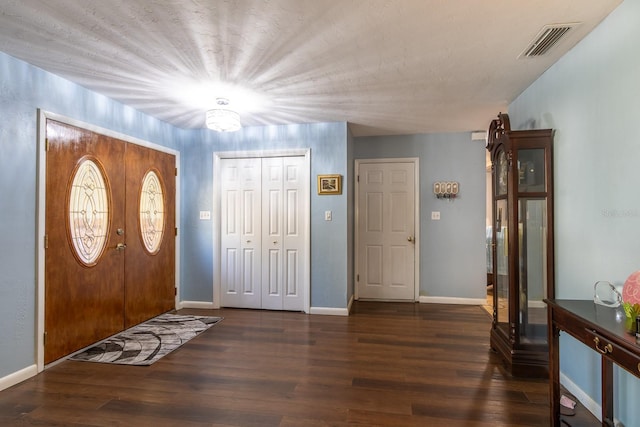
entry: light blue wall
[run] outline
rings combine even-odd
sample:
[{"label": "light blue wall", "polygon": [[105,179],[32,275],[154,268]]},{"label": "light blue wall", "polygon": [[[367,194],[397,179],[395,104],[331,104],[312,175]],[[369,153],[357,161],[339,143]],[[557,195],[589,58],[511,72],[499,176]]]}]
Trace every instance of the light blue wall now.
[{"label": "light blue wall", "polygon": [[37,124],[37,108],[63,115],[158,144],[174,148],[178,148],[185,133],[166,124],[9,56],[0,52],[0,116],[3,120],[0,129],[0,233],[3,237],[3,243],[0,247],[0,343],[0,378],[34,364],[35,360],[36,279]]},{"label": "light blue wall", "polygon": [[[486,299],[485,218],[486,214],[485,171],[485,149],[483,141],[472,141],[469,132],[463,133],[431,134],[396,136],[364,137],[355,138],[355,159],[410,157],[418,157],[420,172],[420,296]],[[434,181],[458,181],[460,185],[460,196],[454,202],[435,198],[432,190]],[[442,217],[439,221],[431,221],[431,211],[439,211]]]},{"label": "light blue wall", "polygon": [[[607,280],[620,286],[632,272],[640,269],[640,136],[638,132],[640,111],[640,0],[626,0],[593,32],[552,67],[510,105],[509,112],[513,129],[550,127],[556,129],[554,147],[556,274],[556,294],[557,298],[592,299],[593,285],[597,280]],[[561,335],[561,371],[596,401],[600,402],[599,359],[595,353],[571,338]],[[640,418],[640,381],[623,371],[616,370],[618,408],[616,414],[627,426],[638,425]]]},{"label": "light blue wall", "polygon": [[[347,308],[348,273],[351,256],[348,250],[347,236],[351,227],[348,216],[348,203],[351,197],[349,188],[345,188],[341,196],[317,196],[316,178],[318,174],[342,174],[345,183],[349,181],[351,173],[347,161],[347,123],[323,123],[280,126],[246,127],[235,133],[221,134],[206,130],[200,131],[200,135],[185,146],[182,155],[182,256],[182,301],[213,301],[213,222],[199,220],[199,210],[213,211],[213,153],[220,151],[246,151],[294,148],[311,148],[311,307]],[[331,210],[333,214],[330,222],[324,220],[325,210]]]}]

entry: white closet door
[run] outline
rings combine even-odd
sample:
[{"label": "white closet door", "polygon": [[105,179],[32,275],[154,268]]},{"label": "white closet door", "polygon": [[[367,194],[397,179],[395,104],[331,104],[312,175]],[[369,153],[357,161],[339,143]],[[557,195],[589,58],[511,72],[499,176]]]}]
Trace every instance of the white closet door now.
[{"label": "white closet door", "polygon": [[261,308],[261,239],[262,235],[261,226],[261,159],[257,158],[247,159],[223,159],[221,163],[221,297],[222,306],[249,308]]},{"label": "white closet door", "polygon": [[262,217],[263,237],[262,294],[262,307],[267,309],[282,310],[283,306],[283,226],[282,222],[283,210],[283,158],[263,158],[262,195],[262,205],[263,213]]},{"label": "white closet door", "polygon": [[304,307],[305,278],[307,273],[305,250],[307,208],[306,204],[309,181],[305,157],[269,157],[263,158],[221,159],[221,306],[230,307],[301,311]]},{"label": "white closet door", "polygon": [[303,207],[305,196],[305,186],[309,184],[303,157],[276,157],[274,158],[264,158],[262,162],[262,222],[263,237],[262,296],[262,308],[280,310],[303,310],[304,280],[305,269],[304,246],[305,239],[304,222],[306,211]]},{"label": "white closet door", "polygon": [[284,250],[284,287],[283,310],[300,311],[304,310],[305,284],[305,279],[308,275],[307,270],[305,243],[307,238],[306,231],[306,219],[309,215],[308,207],[305,202],[309,188],[309,176],[304,157],[285,157],[283,165],[284,180],[283,184],[284,202],[283,210]]}]

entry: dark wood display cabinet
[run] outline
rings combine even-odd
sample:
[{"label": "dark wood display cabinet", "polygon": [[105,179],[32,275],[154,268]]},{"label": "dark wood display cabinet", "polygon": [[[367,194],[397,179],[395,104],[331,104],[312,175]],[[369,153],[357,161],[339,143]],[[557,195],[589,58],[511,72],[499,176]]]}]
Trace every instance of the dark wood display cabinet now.
[{"label": "dark wood display cabinet", "polygon": [[553,184],[552,152],[553,134],[552,129],[530,130],[511,130],[508,114],[501,114],[491,122],[487,142],[492,164],[492,207],[493,211],[492,244],[494,282],[493,293],[493,321],[490,336],[490,346],[503,358],[508,371],[514,376],[543,377],[548,376],[548,331],[546,306],[544,300],[554,298]]}]

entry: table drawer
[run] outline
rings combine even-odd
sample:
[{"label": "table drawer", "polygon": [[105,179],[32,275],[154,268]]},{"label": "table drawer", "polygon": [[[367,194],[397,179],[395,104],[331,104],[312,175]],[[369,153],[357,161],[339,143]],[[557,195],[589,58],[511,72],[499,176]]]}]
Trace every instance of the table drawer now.
[{"label": "table drawer", "polygon": [[604,337],[593,330],[585,328],[585,343],[599,353],[610,359],[631,373],[636,376],[640,376],[640,357]]}]

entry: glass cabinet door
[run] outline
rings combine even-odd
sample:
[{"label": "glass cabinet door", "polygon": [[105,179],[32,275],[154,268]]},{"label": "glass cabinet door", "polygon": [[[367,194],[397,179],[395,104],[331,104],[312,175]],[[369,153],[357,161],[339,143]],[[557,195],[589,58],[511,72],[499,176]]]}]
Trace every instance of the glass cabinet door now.
[{"label": "glass cabinet door", "polygon": [[509,272],[508,229],[508,210],[507,199],[500,199],[496,201],[496,212],[494,221],[494,225],[496,233],[495,249],[495,260],[496,268],[494,272],[494,299],[496,318],[499,327],[504,329],[505,333],[508,333],[509,317]]},{"label": "glass cabinet door", "polygon": [[509,296],[510,292],[509,269],[508,226],[509,217],[508,212],[509,212],[507,195],[508,191],[508,178],[509,172],[507,156],[504,150],[500,150],[497,154],[495,166],[495,182],[494,189],[495,209],[493,221],[493,226],[495,231],[494,272],[494,305],[495,321],[499,329],[501,329],[507,337],[509,333]]},{"label": "glass cabinet door", "polygon": [[520,198],[518,202],[519,262],[519,338],[521,343],[544,344],[547,340],[547,320],[546,305],[543,301],[547,294],[547,212],[546,199],[536,199]]},{"label": "glass cabinet door", "polygon": [[496,192],[495,196],[502,196],[507,194],[508,185],[508,163],[506,154],[504,151],[500,151],[497,156],[496,169]]},{"label": "glass cabinet door", "polygon": [[546,191],[545,172],[545,148],[536,148],[534,149],[522,149],[518,150],[517,154],[518,192],[542,192]]}]

